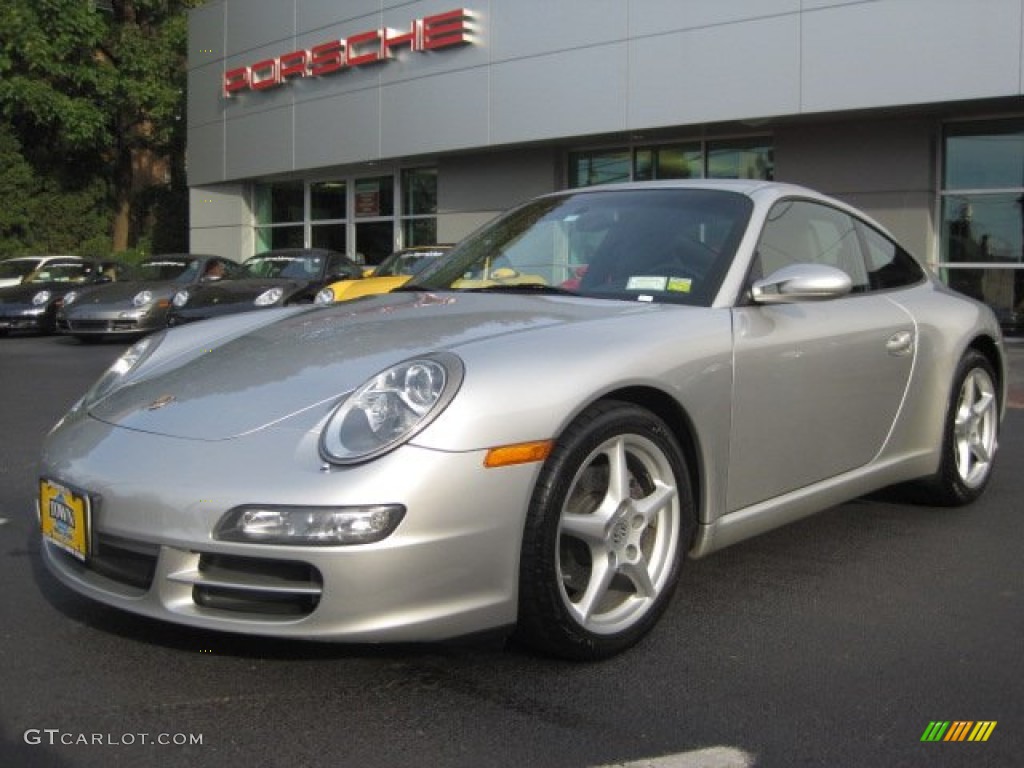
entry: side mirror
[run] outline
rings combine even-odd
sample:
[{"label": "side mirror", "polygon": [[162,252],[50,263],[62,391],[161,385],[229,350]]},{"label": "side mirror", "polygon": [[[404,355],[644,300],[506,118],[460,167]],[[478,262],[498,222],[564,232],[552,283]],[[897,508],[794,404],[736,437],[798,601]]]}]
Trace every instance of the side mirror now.
[{"label": "side mirror", "polygon": [[830,266],[817,264],[795,264],[780,269],[763,279],[755,282],[751,288],[751,297],[755,304],[777,304],[827,300],[843,297],[852,291],[852,279],[843,271]]}]

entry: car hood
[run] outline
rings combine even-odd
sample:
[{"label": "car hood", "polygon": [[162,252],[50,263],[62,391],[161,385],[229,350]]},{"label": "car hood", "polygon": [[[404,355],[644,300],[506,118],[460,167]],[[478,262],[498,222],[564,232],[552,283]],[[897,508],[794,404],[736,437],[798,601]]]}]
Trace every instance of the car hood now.
[{"label": "car hood", "polygon": [[[564,327],[614,321],[628,314],[658,312],[659,306],[574,298],[444,293],[396,293],[305,310],[284,309],[258,313],[269,321],[222,343],[215,342],[218,320],[186,328],[192,333],[207,325],[207,334],[195,333],[196,347],[180,360],[153,361],[151,371],[92,406],[89,414],[105,422],[142,431],[190,439],[225,440],[271,426],[310,429],[343,396],[394,363],[419,354],[485,342],[491,352],[507,338]],[[516,344],[517,349],[529,348],[532,360],[538,355],[533,344]],[[305,411],[306,418],[290,419]],[[598,331],[579,328],[588,335]]]},{"label": "car hood", "polygon": [[185,309],[240,303],[250,303],[261,294],[273,287],[283,288],[286,298],[315,281],[303,281],[274,278],[244,278],[240,279],[228,279],[205,283],[200,286],[189,288],[190,297]]}]

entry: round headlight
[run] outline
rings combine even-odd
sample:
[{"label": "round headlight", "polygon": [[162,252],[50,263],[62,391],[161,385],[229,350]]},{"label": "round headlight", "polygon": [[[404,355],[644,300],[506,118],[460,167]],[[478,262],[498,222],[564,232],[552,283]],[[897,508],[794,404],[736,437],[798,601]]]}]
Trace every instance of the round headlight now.
[{"label": "round headlight", "polygon": [[189,292],[186,290],[179,290],[173,295],[172,303],[174,307],[180,308],[185,306],[189,299]]},{"label": "round headlight", "polygon": [[320,305],[328,305],[334,303],[334,291],[329,287],[325,287],[318,292],[315,298],[315,304]]},{"label": "round headlight", "polygon": [[78,297],[78,293],[75,291],[71,291],[64,295],[63,304],[65,307],[75,302]]},{"label": "round headlight", "polygon": [[281,300],[284,292],[282,288],[278,287],[273,287],[260,294],[254,301],[255,306],[270,306],[275,304]]},{"label": "round headlight", "polygon": [[33,297],[32,302],[34,306],[40,306],[45,304],[51,299],[51,292],[47,290],[43,290],[36,293]]},{"label": "round headlight", "polygon": [[152,292],[148,290],[144,290],[134,296],[132,301],[133,307],[140,308],[149,304],[153,301],[153,296]]},{"label": "round headlight", "polygon": [[141,339],[122,354],[87,392],[82,401],[86,407],[90,407],[104,398],[120,387],[126,377],[141,366],[144,361],[152,354],[162,341],[167,332],[160,332]]},{"label": "round headlight", "polygon": [[438,416],[451,401],[463,380],[463,365],[459,358],[449,353],[438,353],[400,363],[378,374],[351,393],[336,409],[329,419],[321,435],[321,452],[326,461],[343,464],[357,463],[382,455],[409,440]]}]

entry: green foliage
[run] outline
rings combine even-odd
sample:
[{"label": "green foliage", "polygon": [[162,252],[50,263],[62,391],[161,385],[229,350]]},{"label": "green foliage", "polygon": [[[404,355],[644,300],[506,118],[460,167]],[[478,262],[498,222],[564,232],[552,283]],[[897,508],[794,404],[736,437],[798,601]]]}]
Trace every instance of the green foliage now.
[{"label": "green foliage", "polygon": [[23,251],[60,251],[92,255],[110,255],[117,209],[130,208],[128,245],[159,240],[183,242],[187,231],[187,206],[179,205],[185,194],[183,174],[172,173],[172,183],[134,178],[131,171],[139,157],[158,158],[176,168],[183,163],[187,25],[185,9],[200,5],[203,0],[111,0],[112,12],[99,9],[91,0],[0,0],[0,255]]}]

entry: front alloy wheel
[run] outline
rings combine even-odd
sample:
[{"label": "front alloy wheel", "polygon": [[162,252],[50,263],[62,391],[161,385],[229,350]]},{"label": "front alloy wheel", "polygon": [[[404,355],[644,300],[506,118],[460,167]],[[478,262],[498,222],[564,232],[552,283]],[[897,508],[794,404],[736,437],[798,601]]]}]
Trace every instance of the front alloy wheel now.
[{"label": "front alloy wheel", "polygon": [[664,609],[677,582],[682,554],[690,543],[695,519],[688,472],[676,441],[662,421],[647,410],[628,404],[607,402],[593,406],[566,430],[542,471],[528,513],[521,563],[519,633],[527,643],[540,650],[571,659],[600,659],[633,645],[653,626]]}]

